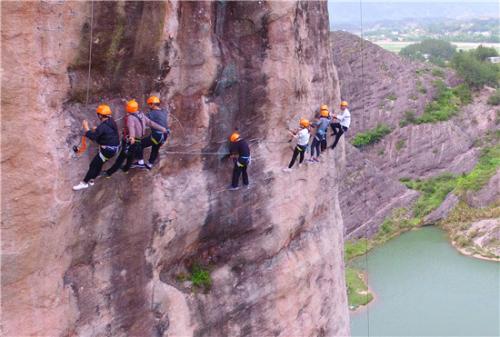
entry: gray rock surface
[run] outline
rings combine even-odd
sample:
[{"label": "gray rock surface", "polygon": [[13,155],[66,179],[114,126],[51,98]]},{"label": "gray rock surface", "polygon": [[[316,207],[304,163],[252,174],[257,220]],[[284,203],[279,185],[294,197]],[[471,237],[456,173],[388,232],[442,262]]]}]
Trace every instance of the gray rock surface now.
[{"label": "gray rock surface", "polygon": [[467,192],[466,197],[467,203],[472,206],[478,208],[483,207],[487,207],[495,203],[500,203],[500,169],[496,173],[485,186],[476,192]]},{"label": "gray rock surface", "polygon": [[[90,40],[91,2],[2,2],[2,274],[2,336],[342,336],[350,334],[343,264],[343,230],[336,179],[344,164],[343,144],[320,165],[304,167],[285,176],[281,170],[291,156],[286,128],[296,127],[300,116],[308,117],[319,104],[339,105],[339,86],[329,43],[327,2],[94,2],[93,36]],[[95,125],[95,105],[109,101],[116,118],[123,116],[123,99],[135,97],[142,108],[150,93],[156,93],[173,108],[172,136],[157,168],[151,172],[116,173],[111,179],[98,180],[93,188],[73,194],[70,187],[81,179],[96,149],[93,145],[84,156],[75,160],[70,147],[79,140],[81,120],[85,118]],[[250,142],[254,158],[250,170],[252,189],[227,192],[232,166],[215,155],[201,155],[197,152],[215,153],[236,126]],[[192,291],[193,284],[179,279],[196,262],[209,267],[213,281],[210,292]],[[90,41],[93,47],[89,107],[85,106]]]},{"label": "gray rock surface", "polygon": [[449,214],[456,206],[459,202],[459,198],[453,193],[449,193],[445,199],[438,208],[429,214],[424,218],[424,224],[434,224],[440,220],[445,219]]}]

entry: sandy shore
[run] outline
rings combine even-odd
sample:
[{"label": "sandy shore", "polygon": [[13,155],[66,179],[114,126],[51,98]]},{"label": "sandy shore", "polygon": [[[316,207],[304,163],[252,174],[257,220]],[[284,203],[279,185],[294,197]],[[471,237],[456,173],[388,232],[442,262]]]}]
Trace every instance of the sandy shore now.
[{"label": "sandy shore", "polygon": [[475,253],[467,251],[467,248],[462,248],[457,245],[455,241],[452,241],[450,240],[453,247],[461,254],[465,256],[467,256],[483,260],[489,261],[500,262],[500,258],[496,258],[486,257],[477,253]]}]

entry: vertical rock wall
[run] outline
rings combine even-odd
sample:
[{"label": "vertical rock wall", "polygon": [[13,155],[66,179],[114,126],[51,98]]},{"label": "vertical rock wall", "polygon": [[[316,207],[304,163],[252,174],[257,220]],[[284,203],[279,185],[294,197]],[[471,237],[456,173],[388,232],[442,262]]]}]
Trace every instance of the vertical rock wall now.
[{"label": "vertical rock wall", "polygon": [[[281,170],[291,155],[286,129],[295,126],[301,116],[312,117],[313,110],[321,103],[338,104],[339,88],[328,39],[328,17],[326,2],[76,2],[2,3],[2,287],[3,335],[98,336],[317,336],[347,335],[349,331],[342,256],[343,228],[337,196],[337,173],[343,164],[342,155],[286,175]],[[215,155],[163,153],[160,165],[151,172],[119,173],[78,194],[69,188],[82,177],[96,148],[90,148],[87,155],[75,160],[69,147],[77,142],[81,118],[93,119],[96,104],[109,101],[116,117],[122,117],[122,99],[135,98],[141,103],[153,92],[173,106],[172,137],[167,147],[170,152],[218,153],[233,128],[238,127],[251,144],[253,160],[250,170],[252,185],[250,190],[226,191],[232,166]],[[181,278],[195,262],[211,269],[212,287],[206,292],[194,289]],[[92,41],[90,100],[87,107],[88,42]]]}]

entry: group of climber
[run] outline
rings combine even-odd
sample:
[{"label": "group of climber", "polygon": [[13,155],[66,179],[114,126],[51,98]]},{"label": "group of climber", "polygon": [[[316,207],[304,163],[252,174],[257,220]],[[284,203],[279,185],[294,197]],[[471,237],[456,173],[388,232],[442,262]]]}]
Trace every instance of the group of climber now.
[{"label": "group of climber", "polygon": [[[150,110],[146,113],[139,112],[139,105],[135,100],[131,100],[126,103],[125,125],[121,142],[117,125],[112,116],[111,108],[105,104],[99,105],[96,110],[100,123],[97,127],[90,129],[88,123],[85,119],[82,124],[85,132],[84,136],[96,142],[99,146],[99,151],[90,163],[88,171],[83,180],[78,185],[73,186],[73,190],[82,190],[94,184],[94,180],[100,176],[109,177],[121,168],[126,174],[131,167],[151,169],[157,159],[160,147],[165,143],[170,132],[168,125],[169,109],[160,107],[160,99],[154,95],[146,99]],[[341,113],[330,115],[327,105],[321,105],[320,110],[312,123],[304,118],[300,119],[298,130],[290,131],[297,141],[291,161],[285,171],[290,172],[299,156],[299,167],[304,160],[311,136],[311,132],[315,131],[312,138],[310,163],[319,162],[320,154],[327,149],[327,132],[330,125],[335,139],[331,148],[334,149],[340,138],[348,129],[350,125],[350,115],[347,102],[342,101],[340,107]],[[239,132],[235,131],[229,137],[230,144],[229,153],[234,162],[231,186],[229,190],[239,190],[239,181],[241,175],[244,187],[249,187],[249,180],[247,170],[251,159],[249,146],[246,140],[242,138]],[[108,170],[101,172],[104,163],[119,153],[115,162]],[[144,162],[143,155],[144,148],[152,147],[148,162]],[[151,127],[151,135],[146,135],[146,127]]]},{"label": "group of climber", "polygon": [[295,147],[291,160],[287,168],[283,169],[286,172],[290,172],[299,156],[299,166],[303,163],[311,136],[311,132],[315,131],[310,147],[310,152],[311,156],[308,162],[313,163],[319,162],[320,154],[327,149],[327,133],[329,125],[332,130],[332,134],[335,138],[333,143],[331,149],[335,148],[342,135],[347,131],[350,126],[351,117],[348,108],[348,102],[342,101],[340,105],[340,113],[331,115],[327,105],[321,105],[319,113],[315,116],[315,120],[311,123],[308,119],[301,118],[299,122],[299,129],[290,131],[293,137],[297,139],[297,143]]},{"label": "group of climber", "polygon": [[[94,180],[100,176],[109,177],[121,168],[126,173],[133,167],[151,169],[156,161],[160,147],[165,143],[169,134],[168,121],[168,109],[160,107],[160,99],[156,96],[151,96],[146,100],[150,110],[146,113],[140,112],[138,103],[134,100],[128,101],[125,107],[126,111],[125,122],[121,144],[117,125],[112,116],[111,108],[107,104],[102,104],[97,107],[96,112],[100,123],[97,127],[90,129],[88,123],[85,119],[82,124],[85,132],[84,136],[96,142],[99,146],[99,151],[90,164],[88,171],[83,180],[78,185],[73,186],[73,190],[82,190],[94,184]],[[107,170],[101,173],[104,163],[119,153],[114,164]],[[152,148],[148,162],[143,161],[143,150],[148,147]],[[151,127],[151,134],[146,137],[146,127]]]}]

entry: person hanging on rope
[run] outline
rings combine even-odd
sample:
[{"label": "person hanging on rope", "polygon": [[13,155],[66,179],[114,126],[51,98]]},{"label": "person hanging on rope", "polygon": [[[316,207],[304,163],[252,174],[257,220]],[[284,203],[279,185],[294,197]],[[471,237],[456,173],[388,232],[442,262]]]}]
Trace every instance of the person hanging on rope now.
[{"label": "person hanging on rope", "polygon": [[233,191],[239,189],[239,182],[240,174],[242,177],[243,185],[247,187],[249,186],[249,180],[248,176],[247,169],[250,163],[250,150],[247,141],[240,136],[239,132],[235,131],[231,135],[229,139],[230,143],[229,152],[232,159],[233,157],[234,163],[231,187],[228,189]]},{"label": "person hanging on rope", "polygon": [[291,131],[293,137],[297,138],[297,144],[295,148],[293,153],[292,158],[287,168],[283,169],[284,172],[291,172],[293,166],[298,156],[300,155],[299,166],[301,165],[304,159],[305,152],[306,152],[310,137],[309,129],[310,123],[308,119],[301,118],[299,122],[300,129],[295,131]]},{"label": "person hanging on rope", "polygon": [[165,143],[170,132],[170,130],[168,127],[168,120],[169,112],[168,107],[164,109],[160,108],[160,99],[156,96],[152,96],[147,99],[147,103],[150,109],[145,115],[152,121],[165,128],[167,132],[151,127],[151,135],[143,139],[142,145],[142,149],[149,147],[152,148],[148,162],[144,163],[147,169],[151,169],[156,161],[159,151],[160,147]]},{"label": "person hanging on rope", "polygon": [[350,126],[351,116],[349,110],[347,109],[348,105],[348,102],[342,101],[340,106],[341,112],[340,114],[334,114],[333,116],[334,120],[331,124],[332,131],[333,131],[332,135],[335,136],[335,139],[331,149],[335,148],[341,136],[347,131]]},{"label": "person hanging on rope", "polygon": [[[126,107],[127,114],[125,118],[125,125],[123,133],[122,146],[120,153],[112,167],[107,170],[104,174],[105,176],[109,177],[113,174],[120,168],[125,172],[128,172],[132,165],[134,159],[138,159],[140,164],[145,167],[142,156],[142,142],[145,134],[145,130],[147,126],[154,128],[164,133],[168,132],[166,128],[152,121],[139,111],[139,104],[133,99],[127,102]],[[122,168],[123,162],[126,160],[125,166]]]},{"label": "person hanging on rope", "polygon": [[99,146],[99,151],[90,163],[89,168],[83,180],[78,185],[72,186],[75,191],[87,188],[94,183],[94,179],[98,176],[104,163],[115,155],[119,147],[119,137],[118,128],[112,116],[112,112],[109,106],[104,104],[98,106],[96,110],[98,118],[101,122],[99,125],[91,130],[86,119],[83,121],[82,125],[85,132],[85,137],[96,142]]}]

